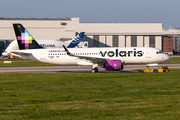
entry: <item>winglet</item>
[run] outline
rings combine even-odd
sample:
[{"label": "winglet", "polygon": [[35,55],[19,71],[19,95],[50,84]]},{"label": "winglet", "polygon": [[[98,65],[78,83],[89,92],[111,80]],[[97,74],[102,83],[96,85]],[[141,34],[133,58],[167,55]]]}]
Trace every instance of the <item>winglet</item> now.
[{"label": "winglet", "polygon": [[71,54],[70,53],[67,48],[63,45],[63,47],[65,50],[67,54]]},{"label": "winglet", "polygon": [[67,54],[67,55],[71,56],[75,56],[74,55],[70,53],[68,49],[63,45],[63,47],[65,50]]}]

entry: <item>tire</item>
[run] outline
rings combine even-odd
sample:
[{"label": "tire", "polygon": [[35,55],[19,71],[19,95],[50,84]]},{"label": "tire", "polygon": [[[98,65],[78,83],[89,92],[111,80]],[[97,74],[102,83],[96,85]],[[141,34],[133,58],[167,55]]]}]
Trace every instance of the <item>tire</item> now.
[{"label": "tire", "polygon": [[156,69],[152,72],[157,73],[158,73],[158,70]]},{"label": "tire", "polygon": [[98,72],[98,68],[94,68],[95,72]]},{"label": "tire", "polygon": [[98,72],[98,68],[96,67],[90,71],[93,73],[97,73]]},{"label": "tire", "polygon": [[93,69],[90,71],[93,73],[95,73],[95,70]]}]

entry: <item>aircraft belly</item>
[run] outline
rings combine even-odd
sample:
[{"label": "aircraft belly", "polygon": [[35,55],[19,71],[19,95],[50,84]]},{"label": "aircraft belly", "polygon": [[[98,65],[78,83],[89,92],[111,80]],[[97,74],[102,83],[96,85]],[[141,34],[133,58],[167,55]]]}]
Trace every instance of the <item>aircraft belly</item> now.
[{"label": "aircraft belly", "polygon": [[[124,62],[125,64],[129,64],[134,63],[135,64],[139,64],[143,63],[144,59],[145,58],[124,58]],[[133,61],[133,62],[132,63],[132,61]]]},{"label": "aircraft belly", "polygon": [[158,63],[157,59],[151,57],[151,58],[142,57],[140,58],[124,58],[124,64],[129,65],[142,64],[154,63]]},{"label": "aircraft belly", "polygon": [[74,58],[65,57],[62,59],[61,57],[58,61],[58,64],[67,65],[76,65],[77,64],[77,60]]},{"label": "aircraft belly", "polygon": [[41,53],[39,52],[35,52],[37,53],[33,53],[33,55],[36,61],[38,61],[43,62],[40,56],[41,56]]},{"label": "aircraft belly", "polygon": [[49,56],[47,60],[47,63],[55,64],[66,65],[77,65],[78,59],[77,61],[74,57],[62,56]]}]

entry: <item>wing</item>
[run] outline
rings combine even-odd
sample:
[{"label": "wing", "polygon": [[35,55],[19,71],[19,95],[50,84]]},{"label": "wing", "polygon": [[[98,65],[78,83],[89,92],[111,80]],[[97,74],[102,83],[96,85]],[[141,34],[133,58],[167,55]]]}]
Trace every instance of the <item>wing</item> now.
[{"label": "wing", "polygon": [[73,57],[77,57],[77,58],[86,60],[92,63],[96,63],[95,64],[108,60],[109,60],[109,59],[97,57],[84,56],[80,56],[72,54],[63,44],[63,46],[67,54],[68,55]]}]

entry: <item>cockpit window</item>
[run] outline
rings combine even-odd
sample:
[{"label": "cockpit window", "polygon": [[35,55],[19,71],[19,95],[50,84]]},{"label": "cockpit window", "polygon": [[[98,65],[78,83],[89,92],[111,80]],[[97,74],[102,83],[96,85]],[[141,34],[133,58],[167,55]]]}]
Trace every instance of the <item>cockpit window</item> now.
[{"label": "cockpit window", "polygon": [[157,51],[157,54],[163,54],[163,51],[159,50],[161,51]]}]

